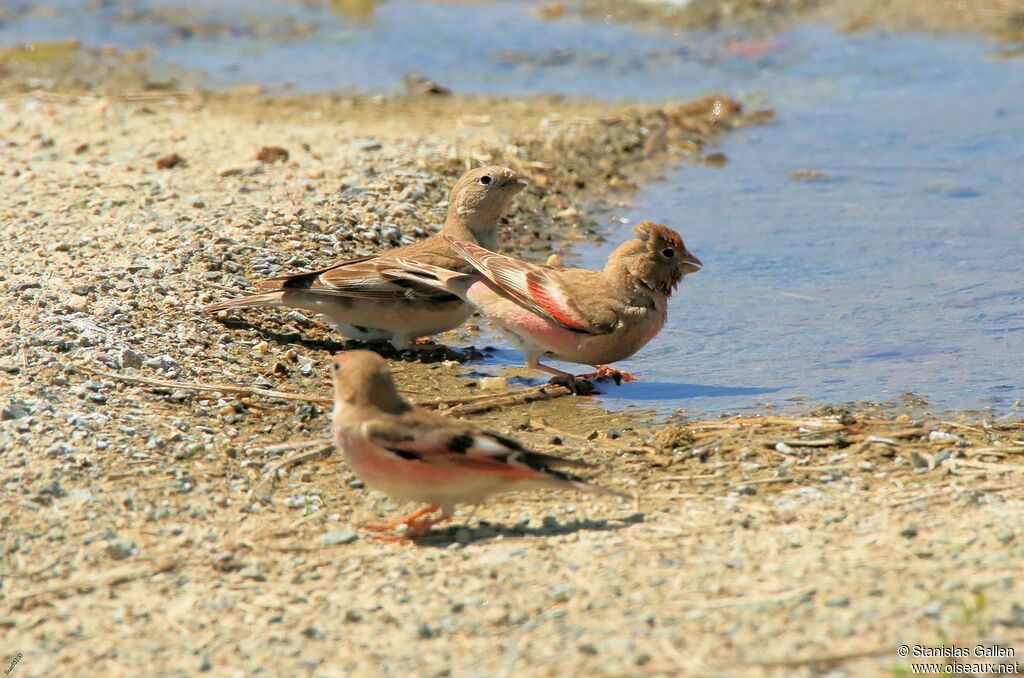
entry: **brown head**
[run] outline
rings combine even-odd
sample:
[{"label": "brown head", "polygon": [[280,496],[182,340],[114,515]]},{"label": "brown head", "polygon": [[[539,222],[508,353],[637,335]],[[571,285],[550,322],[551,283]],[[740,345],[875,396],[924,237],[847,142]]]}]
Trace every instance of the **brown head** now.
[{"label": "brown head", "polygon": [[513,170],[497,166],[486,166],[469,171],[458,180],[451,191],[447,218],[443,230],[465,240],[467,235],[472,235],[476,242],[489,249],[496,249],[498,221],[515,195],[527,185],[521,174]]},{"label": "brown head", "polygon": [[393,414],[398,414],[412,408],[400,395],[393,380],[387,361],[374,352],[366,350],[354,350],[338,353],[332,359],[331,366],[335,388],[335,398],[336,406],[343,405],[372,406]]},{"label": "brown head", "polygon": [[605,270],[615,275],[628,275],[642,285],[656,292],[670,296],[684,276],[699,271],[702,267],[701,261],[687,250],[679,233],[665,225],[652,222],[642,222],[632,230],[637,237],[620,246],[610,256]]}]

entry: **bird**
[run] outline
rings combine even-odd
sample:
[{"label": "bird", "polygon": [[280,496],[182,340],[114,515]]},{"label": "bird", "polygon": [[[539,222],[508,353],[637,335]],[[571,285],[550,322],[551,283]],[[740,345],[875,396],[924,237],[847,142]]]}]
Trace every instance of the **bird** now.
[{"label": "bird", "polygon": [[294,308],[323,314],[330,325],[345,336],[365,341],[389,341],[396,350],[408,348],[416,339],[452,329],[463,323],[472,314],[472,307],[454,295],[434,287],[418,287],[389,280],[380,275],[381,268],[390,265],[396,257],[468,273],[473,268],[455,252],[442,236],[449,235],[461,242],[477,243],[493,249],[497,246],[499,220],[514,198],[527,184],[520,173],[508,168],[488,166],[469,171],[458,180],[450,193],[447,217],[439,232],[419,242],[373,255],[339,262],[322,269],[274,277],[258,282],[259,293],[210,305],[203,310],[214,312],[261,306]]},{"label": "bird", "polygon": [[[336,447],[366,486],[380,491],[394,499],[417,502],[426,506],[385,523],[363,525],[368,530],[389,533],[383,537],[402,539],[425,535],[433,526],[452,517],[458,504],[478,504],[488,497],[503,492],[542,489],[566,489],[630,498],[628,494],[590,484],[561,468],[588,468],[587,463],[528,450],[516,441],[495,433],[487,432],[470,423],[411,405],[398,391],[386,360],[370,350],[352,350],[335,354],[331,363],[334,385],[333,437]],[[405,531],[394,534],[404,525]]]},{"label": "bird", "polygon": [[[391,261],[400,265],[401,270],[388,269],[385,276],[434,286],[462,298],[479,310],[523,353],[527,367],[548,372],[575,393],[580,387],[576,380],[610,377],[617,383],[634,380],[634,376],[607,366],[634,354],[656,336],[666,322],[668,301],[683,277],[702,269],[702,262],[687,250],[679,233],[665,225],[647,221],[633,228],[634,237],[611,252],[603,271],[533,264],[445,235],[450,246],[476,269],[473,273],[453,271],[396,257]],[[541,363],[542,356],[594,367],[595,372],[576,376]]]}]

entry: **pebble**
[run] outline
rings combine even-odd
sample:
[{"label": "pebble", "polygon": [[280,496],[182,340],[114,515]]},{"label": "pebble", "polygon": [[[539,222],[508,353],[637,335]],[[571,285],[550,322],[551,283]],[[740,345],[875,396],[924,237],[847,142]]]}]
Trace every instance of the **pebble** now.
[{"label": "pebble", "polygon": [[941,441],[939,442],[955,442],[960,440],[958,436],[947,432],[939,431],[931,431],[927,439],[931,442]]},{"label": "pebble", "polygon": [[263,569],[257,565],[250,565],[243,568],[239,571],[239,575],[245,579],[261,582],[267,581],[266,575]]},{"label": "pebble", "polygon": [[69,310],[76,312],[87,312],[89,308],[89,300],[83,296],[72,294],[67,298],[66,305]]},{"label": "pebble", "polygon": [[900,530],[899,534],[903,537],[909,539],[916,537],[918,535],[919,531],[918,527],[914,524],[909,524]]},{"label": "pebble", "polygon": [[25,406],[15,402],[11,402],[0,410],[0,420],[6,421],[16,420],[28,416],[29,412]]},{"label": "pebble", "polygon": [[106,547],[106,553],[112,558],[116,560],[121,560],[132,556],[137,553],[137,548],[135,544],[129,540],[118,538],[109,542]]},{"label": "pebble", "polygon": [[221,177],[236,176],[251,176],[264,173],[264,165],[259,160],[250,162],[223,166],[217,169],[217,175]]},{"label": "pebble", "polygon": [[506,377],[483,377],[478,380],[479,389],[486,391],[504,391],[508,389],[508,381]]},{"label": "pebble", "polygon": [[325,639],[325,635],[321,630],[314,626],[308,626],[302,631],[302,635],[310,639],[314,640],[321,641]]},{"label": "pebble", "polygon": [[358,534],[354,531],[350,529],[337,530],[324,533],[321,538],[321,542],[326,546],[332,546],[351,543],[358,539]]}]

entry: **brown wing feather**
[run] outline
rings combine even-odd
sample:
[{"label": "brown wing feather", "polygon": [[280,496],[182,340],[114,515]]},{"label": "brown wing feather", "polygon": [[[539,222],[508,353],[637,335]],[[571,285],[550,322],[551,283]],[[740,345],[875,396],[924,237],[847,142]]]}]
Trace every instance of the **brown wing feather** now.
[{"label": "brown wing feather", "polygon": [[[445,236],[452,248],[469,261],[473,267],[519,304],[532,311],[551,320],[572,331],[590,334],[604,334],[614,329],[618,318],[611,306],[614,302],[601,292],[602,283],[594,278],[601,276],[599,272],[580,269],[557,268],[533,264],[493,252],[482,247],[459,241],[449,236]],[[576,297],[589,297],[585,308],[572,300]]]}]

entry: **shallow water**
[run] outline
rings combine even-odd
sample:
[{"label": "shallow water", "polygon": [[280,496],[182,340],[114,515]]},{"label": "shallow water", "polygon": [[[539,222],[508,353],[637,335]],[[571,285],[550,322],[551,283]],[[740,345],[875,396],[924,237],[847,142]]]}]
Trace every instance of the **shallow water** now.
[{"label": "shallow water", "polygon": [[[404,0],[315,2],[167,1],[77,2],[57,0],[41,7],[14,2],[0,28],[0,44],[76,38],[91,46],[152,47],[155,59],[205,71],[209,86],[256,82],[278,89],[383,91],[397,89],[406,73],[421,73],[459,91],[511,94],[549,92],[623,99],[677,99],[717,90],[768,103],[777,110],[777,122],[725,137],[726,167],[684,166],[639,193],[615,215],[633,224],[648,217],[677,226],[706,269],[686,280],[672,303],[669,325],[651,345],[620,366],[643,377],[642,381],[609,391],[601,403],[719,411],[749,409],[764,403],[786,406],[802,396],[816,401],[885,400],[910,390],[928,398],[935,408],[1005,408],[1024,395],[1024,85],[1024,59],[994,60],[994,46],[979,40],[878,33],[848,36],[822,26],[803,27],[769,41],[730,44],[725,35],[655,32],[570,18],[549,23],[532,17],[529,3],[447,4]],[[581,247],[575,262],[597,266],[609,249],[628,236],[629,227],[609,222],[607,246]],[[514,352],[502,351],[489,363],[494,367],[518,362]],[[792,177],[800,169],[824,173],[814,182]]]},{"label": "shallow water", "polygon": [[[800,51],[803,58],[779,61],[721,84],[724,91],[754,87],[767,93],[778,112],[777,124],[726,137],[724,149],[730,160],[726,167],[689,166],[676,169],[635,197],[636,208],[617,212],[632,223],[648,218],[678,225],[690,249],[704,261],[704,270],[685,280],[673,302],[669,326],[647,349],[622,365],[650,378],[642,387],[611,391],[624,401],[712,410],[745,409],[759,402],[784,404],[801,395],[816,401],[886,400],[907,391],[925,396],[935,409],[992,407],[1002,411],[1024,394],[1024,62],[988,59],[990,46],[972,41],[895,35],[836,36],[822,28],[806,28],[787,35],[785,51]],[[624,236],[628,225],[605,246],[582,251],[582,263],[593,267]],[[803,169],[824,172],[819,181],[796,180],[790,174]]]}]

